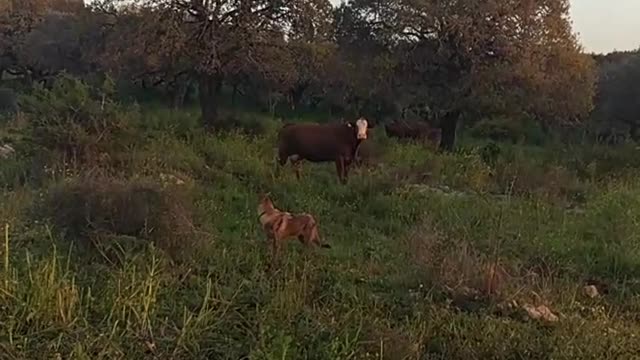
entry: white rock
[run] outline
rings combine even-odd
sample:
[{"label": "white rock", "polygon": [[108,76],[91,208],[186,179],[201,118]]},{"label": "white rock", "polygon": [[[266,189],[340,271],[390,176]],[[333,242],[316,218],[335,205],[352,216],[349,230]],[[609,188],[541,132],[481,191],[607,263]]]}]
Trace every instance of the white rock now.
[{"label": "white rock", "polygon": [[588,285],[583,288],[583,292],[587,297],[591,298],[595,298],[599,296],[600,295],[598,290],[596,286],[592,285]]},{"label": "white rock", "polygon": [[553,314],[550,309],[546,306],[542,305],[536,307],[527,304],[522,307],[527,313],[530,318],[534,320],[541,320],[547,322],[557,322],[559,319],[557,315]]},{"label": "white rock", "polygon": [[0,147],[0,157],[5,159],[15,153],[15,149],[10,145],[6,144],[1,146]]}]

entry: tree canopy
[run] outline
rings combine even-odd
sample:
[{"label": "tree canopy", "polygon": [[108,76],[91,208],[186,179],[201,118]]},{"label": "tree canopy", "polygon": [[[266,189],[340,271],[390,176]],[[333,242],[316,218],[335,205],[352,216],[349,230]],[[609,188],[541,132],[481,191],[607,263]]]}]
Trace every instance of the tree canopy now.
[{"label": "tree canopy", "polygon": [[571,29],[568,0],[513,1],[493,0],[354,0],[335,7],[327,0],[103,0],[94,2],[92,10],[69,16],[44,12],[46,1],[32,0],[0,17],[0,69],[40,78],[64,70],[79,73],[108,72],[117,77],[163,88],[180,100],[191,83],[197,85],[203,124],[215,130],[220,120],[219,108],[225,92],[273,107],[286,104],[291,111],[327,111],[333,116],[344,117],[363,116],[382,122],[403,117],[415,117],[443,129],[443,148],[453,149],[457,129],[462,122],[466,124],[492,117],[527,118],[548,127],[583,121],[593,109],[596,75],[594,58],[583,53]]}]

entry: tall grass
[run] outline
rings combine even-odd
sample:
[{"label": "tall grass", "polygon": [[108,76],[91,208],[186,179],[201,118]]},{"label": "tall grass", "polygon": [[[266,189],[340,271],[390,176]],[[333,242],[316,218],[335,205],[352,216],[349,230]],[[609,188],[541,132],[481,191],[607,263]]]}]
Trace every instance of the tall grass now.
[{"label": "tall grass", "polygon": [[[268,124],[258,133],[231,131],[215,136],[200,132],[195,113],[143,108],[131,111],[131,142],[103,148],[113,161],[81,167],[73,174],[54,178],[31,173],[40,179],[6,187],[0,202],[0,216],[4,230],[0,300],[0,346],[2,358],[159,359],[402,359],[541,358],[571,359],[636,358],[640,352],[637,318],[640,268],[640,184],[626,165],[587,177],[579,173],[578,161],[549,150],[503,145],[495,162],[484,161],[480,147],[470,146],[456,154],[436,154],[420,146],[395,142],[374,129],[370,162],[353,171],[347,186],[339,185],[333,164],[304,164],[303,180],[297,181],[289,168],[278,169],[274,161],[274,143],[278,121],[257,114],[242,114]],[[142,180],[155,182],[159,191],[181,191],[190,195],[179,198],[194,207],[188,219],[200,241],[182,241],[194,254],[179,261],[161,244],[173,228],[160,226],[179,213],[151,202],[139,202],[163,213],[145,220],[163,233],[119,233],[117,222],[111,223],[97,210],[125,212],[111,203],[122,191],[96,185],[95,200],[69,200],[79,189],[73,186],[98,170],[102,177],[126,187]],[[265,237],[257,223],[256,208],[259,191],[270,191],[278,207],[294,212],[311,211],[319,220],[321,234],[333,249],[307,252],[291,241],[279,269],[270,272]],[[83,234],[40,210],[53,193],[68,200],[55,202],[66,209],[81,204],[80,223],[83,229],[101,230],[95,235],[120,247],[122,261],[106,262],[95,248],[79,246]],[[560,315],[560,321],[552,327],[522,318],[516,309],[506,310],[511,302],[545,304]],[[604,295],[593,300],[582,295],[581,287],[595,281]],[[598,156],[575,154],[571,158],[601,164]],[[98,227],[86,221],[97,217],[107,226]],[[139,246],[120,246],[132,240]]]}]

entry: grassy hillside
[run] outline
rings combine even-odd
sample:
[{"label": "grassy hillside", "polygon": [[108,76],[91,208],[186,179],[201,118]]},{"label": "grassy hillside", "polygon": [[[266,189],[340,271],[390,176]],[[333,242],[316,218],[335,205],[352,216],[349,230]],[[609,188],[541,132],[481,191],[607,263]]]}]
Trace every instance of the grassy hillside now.
[{"label": "grassy hillside", "polygon": [[[1,182],[0,218],[6,226],[0,253],[0,358],[9,359],[477,359],[482,358],[625,359],[640,358],[640,282],[640,181],[634,168],[635,149],[570,149],[563,145],[544,149],[501,145],[499,155],[491,157],[488,145],[469,142],[456,154],[435,154],[419,145],[400,144],[385,137],[382,127],[374,129],[365,154],[368,161],[352,173],[348,186],[339,186],[333,164],[304,165],[303,179],[297,182],[290,168],[278,170],[273,159],[278,122],[257,114],[239,113],[237,122],[259,135],[230,132],[213,136],[200,130],[195,112],[123,107],[114,103],[102,108],[97,100],[79,101],[80,106],[69,106],[68,90],[36,95],[26,116],[3,125],[0,138],[17,148],[17,156],[0,161]],[[270,271],[265,238],[259,229],[256,210],[259,191],[270,191],[278,207],[292,211],[310,211],[319,218],[321,234],[334,248],[305,252],[297,241],[289,244],[280,270]],[[521,308],[524,304],[547,305],[560,319],[550,324],[529,319]],[[592,299],[583,294],[583,286],[594,283],[602,294]]]}]

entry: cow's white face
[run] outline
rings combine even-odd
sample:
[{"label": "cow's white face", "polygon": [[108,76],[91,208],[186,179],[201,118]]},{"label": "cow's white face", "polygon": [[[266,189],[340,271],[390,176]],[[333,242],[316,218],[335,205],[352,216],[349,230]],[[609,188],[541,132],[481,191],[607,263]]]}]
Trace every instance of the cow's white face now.
[{"label": "cow's white face", "polygon": [[357,135],[357,139],[359,140],[363,140],[367,139],[367,135],[368,123],[366,119],[362,118],[361,118],[356,121]]}]

